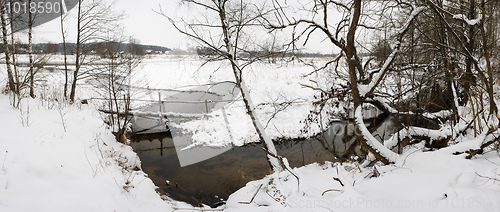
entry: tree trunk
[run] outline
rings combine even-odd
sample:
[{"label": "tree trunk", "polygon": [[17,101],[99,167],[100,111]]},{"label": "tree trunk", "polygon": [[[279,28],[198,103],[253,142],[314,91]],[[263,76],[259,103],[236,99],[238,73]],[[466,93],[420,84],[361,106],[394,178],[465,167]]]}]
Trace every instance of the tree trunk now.
[{"label": "tree trunk", "polygon": [[362,104],[362,100],[358,88],[358,84],[356,68],[356,58],[355,35],[359,21],[361,13],[361,0],[354,0],[354,11],[352,17],[350,28],[348,30],[346,47],[347,47],[346,55],[346,59],[348,64],[350,84],[351,88],[355,107]]},{"label": "tree trunk", "polygon": [[[484,58],[485,58],[488,77],[489,84],[487,89],[488,93],[489,101],[489,111],[490,115],[494,115],[497,116],[498,109],[497,108],[494,98],[494,91],[493,86],[494,82],[493,77],[493,72],[490,59],[490,54],[488,44],[488,39],[486,29],[484,23],[486,18],[482,18],[479,26],[481,32],[483,47]],[[485,5],[485,0],[482,0],[481,7],[483,17],[487,17]]]},{"label": "tree trunk", "polygon": [[[466,105],[469,100],[472,101],[471,96],[467,94],[470,94],[470,88],[472,83],[474,83],[473,80],[472,68],[473,64],[473,60],[474,60],[471,55],[467,55],[466,62],[466,72],[464,76],[464,91],[466,96],[463,97],[463,104]],[[468,41],[466,44],[466,49],[470,52],[472,53],[474,48],[475,43],[474,34],[475,29],[474,25],[469,25],[469,28],[467,34],[467,39],[464,40]],[[471,21],[472,20],[476,18],[475,11],[475,2],[471,0],[468,13],[468,17]]]},{"label": "tree trunk", "polygon": [[249,91],[242,77],[242,71],[237,61],[237,56],[233,48],[232,42],[228,32],[228,27],[225,10],[225,2],[222,2],[219,6],[219,15],[221,23],[221,27],[223,31],[223,37],[226,48],[228,54],[227,56],[231,64],[232,69],[234,74],[236,83],[242,95],[243,101],[244,101],[247,113],[250,117],[253,125],[259,138],[262,143],[263,147],[267,153],[267,159],[268,163],[274,172],[278,172],[282,171],[286,167],[283,167],[282,162],[278,159],[278,155],[272,140],[267,135],[263,126],[260,122],[255,116],[254,111],[255,108],[249,93]]},{"label": "tree trunk", "polygon": [[77,34],[76,49],[75,66],[75,70],[73,74],[73,79],[71,87],[70,96],[70,98],[69,96],[71,102],[74,102],[76,87],[76,85],[81,64],[80,58],[81,56],[81,29],[81,15],[82,0],[79,0],[78,3],[77,25]]},{"label": "tree trunk", "polygon": [[7,69],[9,90],[15,93],[16,94],[18,94],[16,83],[14,80],[14,76],[12,72],[9,47],[8,46],[8,40],[7,36],[8,34],[7,29],[7,25],[5,8],[4,3],[5,5],[5,0],[0,0],[0,11],[2,30],[3,45],[4,49],[6,65]]},{"label": "tree trunk", "polygon": [[[28,35],[29,55],[29,60],[30,70],[29,68],[30,76],[30,97],[35,98],[34,89],[34,68],[32,50],[33,50],[32,45],[32,31],[33,25],[32,14],[30,11],[28,17],[29,18],[28,23],[28,27],[29,27],[28,31]],[[32,0],[29,0],[27,5],[31,5]]]},{"label": "tree trunk", "polygon": [[[68,71],[67,56],[66,41],[66,37],[64,29],[64,10],[61,10],[61,18],[60,16],[61,28],[62,40],[63,48],[64,66],[65,79],[64,88],[64,98],[66,98],[68,97],[67,93],[68,87]],[[63,4],[63,0],[61,0],[60,2],[62,6]]]},{"label": "tree trunk", "polygon": [[346,59],[348,64],[349,70],[349,76],[353,98],[355,111],[356,114],[360,113],[360,117],[356,117],[356,127],[361,133],[356,135],[358,142],[359,140],[364,148],[365,148],[374,155],[376,159],[386,164],[391,162],[388,158],[382,155],[376,147],[380,146],[373,142],[379,142],[374,139],[370,139],[370,136],[373,137],[368,130],[363,130],[367,128],[366,127],[363,122],[362,114],[357,110],[361,110],[361,107],[364,101],[361,97],[359,92],[356,68],[358,63],[357,59],[355,43],[355,34],[358,26],[362,8],[362,0],[354,0],[354,9],[350,26],[348,30],[346,48],[347,46]]},{"label": "tree trunk", "polygon": [[[20,85],[18,73],[17,69],[16,58],[16,54],[15,50],[16,50],[15,46],[14,27],[14,19],[12,11],[10,14],[10,18],[11,38],[11,42],[12,50],[11,54],[12,58],[12,64],[14,72],[14,78],[16,85],[16,89],[18,95],[20,91]],[[12,0],[10,0],[10,5],[14,5],[14,1]]]}]

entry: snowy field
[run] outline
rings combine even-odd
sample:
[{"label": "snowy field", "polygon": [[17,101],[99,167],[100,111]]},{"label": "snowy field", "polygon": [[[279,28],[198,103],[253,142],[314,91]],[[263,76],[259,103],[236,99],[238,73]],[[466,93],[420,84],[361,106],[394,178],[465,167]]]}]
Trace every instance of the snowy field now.
[{"label": "snowy field", "polygon": [[[283,62],[279,64],[256,63],[249,67],[243,77],[248,85],[252,99],[257,108],[257,117],[267,126],[266,131],[272,138],[305,136],[299,133],[305,126],[299,122],[305,119],[312,107],[311,99],[315,93],[310,89],[304,88],[300,84],[311,84],[308,79],[317,79],[312,77],[303,77],[313,70],[303,65]],[[147,79],[151,88],[176,89],[188,89],[193,85],[208,84],[227,81],[234,81],[233,72],[227,64],[215,63],[209,63],[202,66],[203,62],[195,56],[183,58],[177,58],[170,56],[161,56],[145,60],[136,75],[138,82],[142,79]],[[224,107],[227,117],[227,125],[221,110],[216,110],[207,115],[202,119],[181,123],[179,127],[194,134],[193,139],[195,145],[224,146],[233,145],[240,146],[250,142],[254,142],[258,140],[250,119],[246,113],[243,101],[239,98]],[[154,92],[149,98],[153,100],[159,97]],[[310,133],[319,132],[319,127]]]},{"label": "snowy field", "polygon": [[[0,211],[174,211],[194,211],[203,210],[157,195],[153,182],[140,169],[140,160],[129,146],[117,143],[96,110],[97,101],[87,105],[75,104],[67,105],[53,99],[22,100],[20,109],[13,109],[9,104],[9,96],[0,94],[0,128],[3,136],[0,142]],[[243,188],[231,195],[226,204],[216,209],[228,211],[455,211],[500,211],[500,157],[498,152],[491,151],[470,160],[464,159],[465,155],[454,155],[447,151],[422,152],[423,146],[414,146],[406,151],[397,164],[364,168],[355,163],[337,163],[313,164],[293,170],[299,175],[299,181],[288,172],[275,173],[260,180],[250,182]],[[299,133],[304,126],[300,123],[311,110],[313,91],[300,85],[323,80],[324,76],[319,75],[303,76],[311,72],[310,68],[297,64],[255,64],[244,76],[258,109],[258,117],[267,126],[266,130],[273,138],[305,136]],[[223,64],[208,64],[200,69],[201,61],[193,57],[156,56],[144,59],[133,79],[135,85],[153,88],[189,89],[189,86],[231,80],[232,72]],[[245,113],[242,101],[237,100],[225,106],[229,124],[225,124],[221,110],[215,110],[201,119],[179,124],[184,130],[194,132],[194,145],[240,145],[257,140],[249,119]],[[45,96],[55,96],[63,81],[62,73],[45,71]],[[95,93],[83,80],[77,96],[83,99],[92,98]],[[135,98],[154,100],[159,97],[156,93],[138,92]],[[0,85],[5,86],[6,72],[3,67],[0,73]],[[320,130],[312,129],[311,134]]]}]

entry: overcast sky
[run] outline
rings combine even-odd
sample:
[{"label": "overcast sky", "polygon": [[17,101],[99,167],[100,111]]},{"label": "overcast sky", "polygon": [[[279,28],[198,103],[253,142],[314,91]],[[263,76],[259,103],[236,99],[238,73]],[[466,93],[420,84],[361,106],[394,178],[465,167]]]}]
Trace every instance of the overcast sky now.
[{"label": "overcast sky", "polygon": [[[154,12],[160,10],[160,5],[164,13],[173,18],[192,15],[187,12],[185,5],[179,5],[180,0],[116,0],[115,10],[124,12],[127,16],[122,21],[127,36],[133,37],[139,40],[141,44],[158,45],[173,48],[185,48],[193,46],[192,41],[188,40],[174,29],[169,21],[164,17]],[[58,43],[62,41],[60,30],[60,20],[54,20],[36,28],[34,39],[36,43],[49,42],[54,42]],[[68,34],[67,38],[67,42],[75,42],[76,34],[76,6],[73,10],[69,11],[69,20],[64,24]],[[319,51],[327,53],[334,49],[329,42],[323,40],[324,36],[322,35],[315,47],[309,48],[313,51]],[[104,0],[108,2],[113,2],[113,0]],[[28,37],[21,34],[20,37]],[[25,40],[24,38],[19,39]]]},{"label": "overcast sky", "polygon": [[[186,39],[173,29],[167,19],[152,10],[158,11],[161,5],[163,11],[170,16],[176,16],[179,0],[146,0],[142,1],[134,0],[116,0],[115,11],[123,11],[126,16],[121,21],[125,29],[126,35],[131,36],[139,40],[141,44],[159,45],[172,48],[178,48],[184,46],[189,42]],[[35,42],[62,42],[60,27],[60,20],[54,20],[35,28]],[[76,15],[76,7],[69,12],[69,20],[64,24],[68,34],[67,38],[68,42],[75,42],[76,23],[75,19]],[[105,0],[111,3],[112,0]]]}]

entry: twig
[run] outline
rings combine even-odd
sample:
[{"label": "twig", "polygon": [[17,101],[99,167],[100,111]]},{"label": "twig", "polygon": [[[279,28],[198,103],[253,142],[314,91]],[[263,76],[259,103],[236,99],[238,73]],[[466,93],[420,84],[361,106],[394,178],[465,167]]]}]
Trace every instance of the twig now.
[{"label": "twig", "polygon": [[192,208],[174,208],[173,212],[174,211],[183,211],[181,210],[188,211],[222,211],[225,209],[207,209],[201,208],[199,209],[194,207]]},{"label": "twig", "polygon": [[335,177],[333,177],[334,180],[339,182],[341,186],[345,187],[344,186],[344,185],[340,179]]},{"label": "twig", "polygon": [[7,156],[8,152],[9,151],[5,151],[6,154],[5,155],[4,160],[2,166],[2,171],[4,171],[4,168]]},{"label": "twig", "polygon": [[500,166],[500,164],[498,164],[492,161],[487,158],[484,159],[487,160],[489,162],[498,166]]},{"label": "twig", "polygon": [[[266,194],[268,194],[268,196],[272,198],[272,199],[278,203],[282,203],[279,201],[280,200],[274,197],[266,191]],[[287,203],[285,203],[283,201],[282,205],[283,203],[285,204]]]},{"label": "twig", "polygon": [[85,156],[88,163],[93,173],[94,173],[94,178],[97,172],[97,168],[94,172],[94,170],[91,163],[90,164],[90,160],[89,160],[87,155],[86,152],[86,148],[84,148]]},{"label": "twig", "polygon": [[490,177],[484,176],[481,175],[476,172],[475,171],[476,175],[477,175],[482,178],[485,178],[491,180],[500,182],[500,180],[499,179]]},{"label": "twig", "polygon": [[250,201],[251,202],[239,202],[237,203],[244,204],[251,204],[259,191],[263,185],[264,184],[260,184],[259,188],[257,189]]},{"label": "twig", "polygon": [[62,113],[62,108],[58,108],[60,109],[58,111],[61,119],[61,123],[63,127],[65,133],[66,131],[67,133],[67,128],[65,123],[65,119],[64,118],[65,114]]},{"label": "twig", "polygon": [[324,196],[324,194],[331,191],[335,191],[342,192],[342,190],[334,189],[329,189],[325,191],[322,193],[322,196]]}]

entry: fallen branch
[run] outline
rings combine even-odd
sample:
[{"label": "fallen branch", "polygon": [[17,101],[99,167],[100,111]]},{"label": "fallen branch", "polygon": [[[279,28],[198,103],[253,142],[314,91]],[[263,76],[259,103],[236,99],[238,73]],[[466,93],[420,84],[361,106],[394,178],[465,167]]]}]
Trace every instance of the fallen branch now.
[{"label": "fallen branch", "polygon": [[177,208],[173,207],[174,210],[172,211],[224,211],[224,209],[214,209],[198,208],[194,208],[196,207],[190,208]]},{"label": "fallen branch", "polygon": [[335,177],[333,177],[334,180],[339,182],[341,185],[342,186],[344,187],[344,185],[340,179]]},{"label": "fallen branch", "polygon": [[249,202],[239,202],[237,203],[244,204],[251,204],[259,191],[263,185],[264,184],[260,184],[259,188],[258,188]]},{"label": "fallen branch", "polygon": [[497,142],[500,142],[500,137],[496,137],[496,138],[491,140],[487,142],[482,144],[479,149],[476,149],[467,151],[467,153],[470,155],[466,156],[466,159],[470,159],[476,155],[478,154],[482,154],[484,151],[484,149],[493,144]]},{"label": "fallen branch", "polygon": [[343,192],[341,190],[335,189],[329,189],[325,191],[322,193],[322,196],[324,196],[324,194],[328,192],[334,191]]}]

